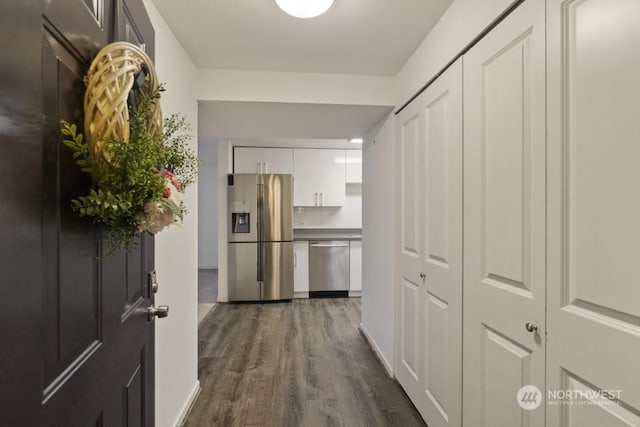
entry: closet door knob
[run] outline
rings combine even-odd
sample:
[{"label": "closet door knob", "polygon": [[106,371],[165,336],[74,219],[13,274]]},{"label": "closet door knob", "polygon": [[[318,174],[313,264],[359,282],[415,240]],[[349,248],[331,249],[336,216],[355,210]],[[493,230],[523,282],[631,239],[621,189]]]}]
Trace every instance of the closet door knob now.
[{"label": "closet door knob", "polygon": [[426,274],[424,273],[420,273],[419,275],[421,279],[425,279],[426,278]]},{"label": "closet door knob", "polygon": [[537,332],[539,327],[538,328],[538,324],[535,322],[527,322],[525,325],[526,330],[533,333]]}]

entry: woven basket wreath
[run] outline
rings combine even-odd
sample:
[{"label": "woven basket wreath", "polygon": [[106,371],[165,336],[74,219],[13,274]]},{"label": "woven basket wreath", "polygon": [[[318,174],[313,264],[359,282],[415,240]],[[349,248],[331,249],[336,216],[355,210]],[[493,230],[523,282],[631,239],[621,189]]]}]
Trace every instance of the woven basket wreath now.
[{"label": "woven basket wreath", "polygon": [[[138,47],[128,42],[115,42],[104,47],[97,55],[91,64],[86,77],[87,88],[84,99],[84,133],[92,155],[103,156],[107,161],[111,157],[105,149],[105,142],[111,140],[119,140],[128,142],[130,134],[128,100],[129,94],[134,87],[136,77],[144,69],[146,76],[144,81],[137,90],[142,95],[149,95],[158,89],[158,80],[153,63],[146,53]],[[150,118],[149,133],[154,136],[162,133],[162,115],[159,103],[155,103]]]}]

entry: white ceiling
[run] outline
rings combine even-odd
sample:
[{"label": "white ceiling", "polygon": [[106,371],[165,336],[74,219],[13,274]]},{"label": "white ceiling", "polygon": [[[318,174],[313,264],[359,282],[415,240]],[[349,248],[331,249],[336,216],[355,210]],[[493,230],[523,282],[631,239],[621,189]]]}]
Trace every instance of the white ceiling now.
[{"label": "white ceiling", "polygon": [[326,73],[395,76],[453,0],[337,0],[327,13],[317,18],[307,19],[294,18],[281,11],[273,0],[152,0],[198,68],[222,68],[273,71]]},{"label": "white ceiling", "polygon": [[[328,73],[385,76],[395,76],[453,0],[337,0],[327,13],[317,18],[307,19],[294,18],[281,11],[274,0],[152,0],[178,39],[198,68],[215,68],[312,73]],[[362,135],[391,111],[390,106],[336,105],[218,101],[200,101],[199,106],[198,135],[203,138],[258,139],[306,138],[320,140],[342,140]]]}]

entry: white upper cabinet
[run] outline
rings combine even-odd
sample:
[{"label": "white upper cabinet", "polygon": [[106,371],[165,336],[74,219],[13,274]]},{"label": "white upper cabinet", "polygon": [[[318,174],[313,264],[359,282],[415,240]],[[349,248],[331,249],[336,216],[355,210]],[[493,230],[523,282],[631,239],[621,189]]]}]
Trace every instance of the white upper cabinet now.
[{"label": "white upper cabinet", "polygon": [[263,173],[276,174],[293,174],[293,149],[289,148],[264,148],[263,167]]},{"label": "white upper cabinet", "polygon": [[242,147],[235,147],[233,155],[234,165],[234,173],[261,173],[263,158],[263,153],[264,149],[260,148]]},{"label": "white upper cabinet", "polygon": [[344,205],[346,195],[345,184],[346,180],[345,173],[345,150],[307,149],[294,149],[294,206],[312,206],[339,207]]},{"label": "white upper cabinet", "polygon": [[318,206],[318,192],[317,188],[318,178],[316,150],[294,149],[294,206]]},{"label": "white upper cabinet", "polygon": [[346,183],[362,183],[362,150],[346,150]]},{"label": "white upper cabinet", "polygon": [[287,174],[293,174],[293,149],[289,148],[273,148],[251,147],[234,147],[234,173],[254,173]]}]

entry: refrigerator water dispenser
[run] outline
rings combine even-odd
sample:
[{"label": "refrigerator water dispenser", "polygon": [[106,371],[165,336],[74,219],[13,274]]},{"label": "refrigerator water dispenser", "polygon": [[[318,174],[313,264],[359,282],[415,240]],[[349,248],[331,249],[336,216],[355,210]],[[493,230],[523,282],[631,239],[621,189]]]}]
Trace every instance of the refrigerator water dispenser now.
[{"label": "refrigerator water dispenser", "polygon": [[232,233],[250,233],[250,212],[233,212],[232,215]]}]

